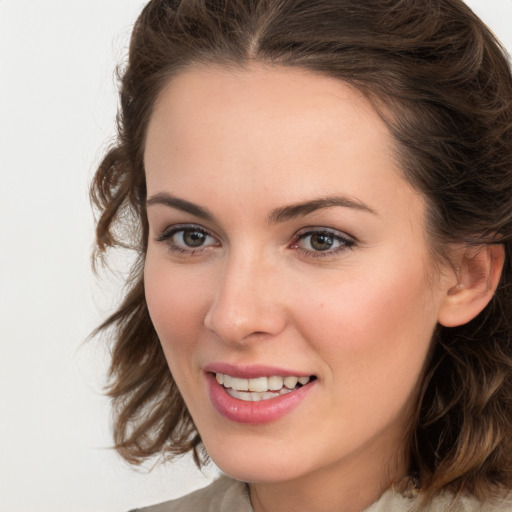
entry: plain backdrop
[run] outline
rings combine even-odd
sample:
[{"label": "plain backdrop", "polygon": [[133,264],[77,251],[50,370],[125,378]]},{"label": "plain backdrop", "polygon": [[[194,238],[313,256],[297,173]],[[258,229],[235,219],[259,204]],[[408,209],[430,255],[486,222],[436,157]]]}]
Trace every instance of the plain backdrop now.
[{"label": "plain backdrop", "polygon": [[[188,457],[167,466],[134,470],[128,467],[111,448],[109,403],[102,394],[108,358],[102,343],[85,341],[92,329],[112,309],[119,294],[119,284],[113,276],[99,283],[90,270],[89,262],[93,233],[93,220],[88,200],[88,183],[113,133],[117,101],[114,67],[124,59],[131,26],[145,2],[141,0],[0,0],[0,512],[117,512],[179,496],[208,483],[216,474],[214,467],[199,473]],[[512,50],[512,0],[467,0],[505,43]],[[121,255],[119,261],[120,271],[129,261]]]}]

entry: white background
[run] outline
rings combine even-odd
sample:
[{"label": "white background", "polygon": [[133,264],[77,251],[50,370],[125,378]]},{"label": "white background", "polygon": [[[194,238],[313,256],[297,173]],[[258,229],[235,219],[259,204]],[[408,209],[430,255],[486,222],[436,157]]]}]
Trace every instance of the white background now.
[{"label": "white background", "polygon": [[[207,484],[216,471],[209,469],[204,476],[187,460],[151,471],[130,469],[111,449],[109,405],[102,393],[108,354],[100,342],[85,342],[88,334],[114,305],[117,287],[114,278],[99,284],[88,267],[94,225],[88,200],[88,184],[108,141],[113,138],[116,103],[114,68],[124,58],[131,25],[145,2],[141,0],[0,0],[0,512],[125,512],[131,508],[168,499]],[[468,2],[508,46],[512,50],[512,0],[472,0]]]}]

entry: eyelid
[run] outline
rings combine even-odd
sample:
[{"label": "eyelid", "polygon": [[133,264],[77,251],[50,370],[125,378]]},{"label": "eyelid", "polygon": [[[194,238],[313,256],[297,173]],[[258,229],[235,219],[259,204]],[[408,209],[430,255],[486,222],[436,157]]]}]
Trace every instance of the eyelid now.
[{"label": "eyelid", "polygon": [[157,241],[172,235],[177,232],[184,230],[196,230],[204,233],[217,239],[219,238],[208,229],[203,226],[199,224],[193,223],[179,223],[166,226],[160,233],[157,237]]},{"label": "eyelid", "polygon": [[[198,224],[192,223],[183,223],[179,224],[174,224],[166,227],[156,238],[156,242],[161,242],[166,244],[171,252],[184,255],[193,255],[207,250],[211,248],[220,246],[219,236],[217,236],[209,230]],[[196,231],[202,233],[215,240],[218,243],[203,246],[193,247],[188,247],[179,245],[172,241],[172,238],[175,234],[186,231]]]},{"label": "eyelid", "polygon": [[[293,236],[288,248],[296,250],[307,257],[313,257],[318,258],[322,257],[335,256],[339,253],[352,249],[357,242],[355,237],[337,229],[324,226],[306,226],[297,231]],[[181,223],[167,226],[156,238],[157,242],[165,243],[171,252],[183,256],[192,256],[221,246],[220,238],[202,225],[193,223]],[[187,231],[196,231],[202,233],[211,238],[215,242],[202,245],[196,247],[178,243],[172,240],[175,234]],[[335,247],[323,250],[317,249],[308,249],[300,246],[300,242],[308,237],[317,234],[325,234],[333,238],[337,243]]]},{"label": "eyelid", "polygon": [[310,225],[301,228],[295,232],[295,236],[300,236],[304,234],[311,233],[320,233],[324,232],[326,233],[330,233],[337,236],[355,241],[355,237],[351,235],[346,232],[336,228],[320,225]]},{"label": "eyelid", "polygon": [[[323,226],[309,226],[303,228],[296,232],[289,247],[300,251],[307,256],[318,258],[323,257],[334,256],[342,252],[353,249],[354,246],[357,242],[356,238],[340,230]],[[339,241],[340,245],[334,248],[323,251],[319,250],[310,250],[299,247],[299,242],[309,236],[315,235],[316,234],[328,234]]]}]

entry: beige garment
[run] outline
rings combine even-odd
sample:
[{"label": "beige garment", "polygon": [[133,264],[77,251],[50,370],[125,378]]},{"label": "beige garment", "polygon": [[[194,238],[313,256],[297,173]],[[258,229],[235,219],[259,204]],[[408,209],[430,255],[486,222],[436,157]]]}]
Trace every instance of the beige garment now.
[{"label": "beige garment", "polygon": [[[181,498],[145,508],[134,510],[130,512],[253,512],[249,497],[247,484],[222,476],[210,485]],[[512,512],[512,495],[496,502],[483,505],[471,498],[464,498],[453,501],[448,495],[437,499],[426,508],[421,509],[421,512]],[[412,512],[416,500],[412,498],[406,498],[391,489],[383,494],[379,500],[362,512]]]}]

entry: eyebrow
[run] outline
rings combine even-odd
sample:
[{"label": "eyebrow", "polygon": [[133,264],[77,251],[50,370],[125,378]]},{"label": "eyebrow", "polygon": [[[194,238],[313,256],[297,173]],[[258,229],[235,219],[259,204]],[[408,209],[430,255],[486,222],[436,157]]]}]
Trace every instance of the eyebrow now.
[{"label": "eyebrow", "polygon": [[[269,223],[280,223],[295,218],[299,218],[319,210],[332,207],[341,207],[355,209],[377,215],[377,212],[364,203],[356,199],[346,196],[328,196],[294,204],[278,208],[271,212],[268,218]],[[171,195],[167,193],[158,193],[147,199],[146,206],[162,205],[176,209],[193,215],[204,220],[215,221],[215,217],[210,211],[205,208],[183,199]]]},{"label": "eyebrow", "polygon": [[212,221],[216,220],[213,214],[205,208],[183,199],[178,198],[167,193],[157,193],[146,200],[146,206],[162,205],[170,207],[193,215],[204,220]]},{"label": "eyebrow", "polygon": [[283,207],[274,210],[269,216],[270,223],[277,223],[289,220],[293,218],[303,217],[318,210],[333,207],[339,207],[350,208],[366,212],[377,215],[377,212],[359,200],[345,196],[327,196],[329,197],[320,198]]}]

